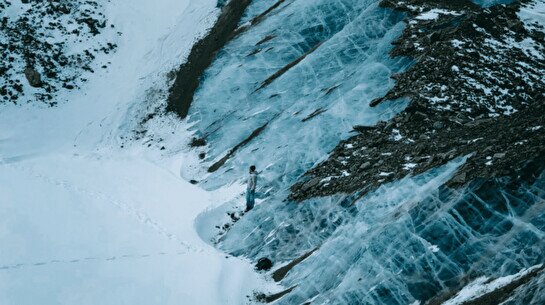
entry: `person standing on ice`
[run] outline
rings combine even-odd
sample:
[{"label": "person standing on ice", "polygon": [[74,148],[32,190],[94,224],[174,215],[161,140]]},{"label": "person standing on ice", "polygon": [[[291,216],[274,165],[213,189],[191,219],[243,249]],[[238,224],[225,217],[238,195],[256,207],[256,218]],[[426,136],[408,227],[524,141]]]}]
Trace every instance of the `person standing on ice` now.
[{"label": "person standing on ice", "polygon": [[255,203],[255,191],[257,182],[258,174],[254,165],[251,165],[249,171],[249,175],[247,183],[246,202],[246,212],[250,210],[254,207]]}]

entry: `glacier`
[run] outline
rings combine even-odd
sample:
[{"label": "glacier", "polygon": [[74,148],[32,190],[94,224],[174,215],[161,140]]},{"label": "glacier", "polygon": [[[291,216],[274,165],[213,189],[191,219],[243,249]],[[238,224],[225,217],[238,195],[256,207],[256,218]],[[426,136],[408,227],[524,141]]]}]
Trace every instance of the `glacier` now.
[{"label": "glacier", "polygon": [[[499,179],[475,181],[459,189],[450,189],[444,185],[464,162],[464,157],[420,175],[385,185],[368,194],[341,194],[295,202],[288,200],[289,188],[304,172],[325,158],[337,142],[349,136],[353,125],[370,126],[393,117],[407,106],[408,100],[398,100],[370,108],[368,103],[387,92],[392,85],[392,76],[411,66],[410,59],[388,57],[391,44],[404,28],[403,14],[379,7],[378,1],[299,1],[284,2],[258,24],[249,27],[221,50],[211,67],[206,71],[189,112],[189,121],[196,137],[205,139],[207,146],[196,150],[205,154],[201,173],[186,171],[184,175],[198,178],[202,187],[211,190],[242,181],[249,165],[254,164],[262,171],[259,191],[263,199],[258,206],[235,223],[215,242],[227,253],[256,260],[264,256],[276,263],[276,267],[291,265],[287,273],[278,278],[288,293],[275,304],[407,304],[440,303],[478,277],[501,278],[543,263],[544,220],[542,212],[545,197],[543,173],[536,181],[526,183]],[[541,304],[543,276],[535,276],[530,284],[516,290],[507,304]],[[244,25],[269,7],[269,3],[254,0],[240,24]],[[241,208],[241,197],[223,204],[222,213]],[[473,1],[485,7],[507,3],[511,1]],[[200,235],[206,238],[212,237],[207,232]]]},{"label": "glacier", "polygon": [[508,4],[514,2],[514,0],[472,0],[474,3],[484,7],[489,7],[500,4]]},{"label": "glacier", "polygon": [[[214,189],[243,177],[247,167],[253,163],[260,169],[265,169],[262,175],[263,187],[279,190],[290,184],[307,169],[326,156],[339,140],[348,136],[352,126],[357,124],[370,125],[392,117],[406,106],[407,101],[399,100],[374,108],[369,107],[369,101],[385,93],[393,84],[392,75],[410,65],[410,61],[402,58],[392,59],[388,55],[392,42],[403,30],[402,14],[379,8],[377,1],[293,1],[279,7],[264,20],[232,40],[218,55],[217,59],[205,74],[190,109],[189,120],[196,135],[208,142],[205,161],[212,173],[202,175],[201,187]],[[317,46],[317,48],[296,65],[265,87],[258,89],[264,81]],[[250,6],[242,23],[260,13],[267,1],[255,1]],[[255,138],[245,145],[237,147],[253,134]],[[222,166],[217,166],[227,155],[231,155]]]},{"label": "glacier", "polygon": [[[277,304],[302,304],[312,300],[312,304],[409,304],[427,301],[449,291],[458,289],[461,283],[479,276],[501,277],[541,263],[545,256],[543,241],[545,218],[541,211],[545,205],[544,179],[543,175],[534,184],[517,186],[504,181],[479,181],[460,190],[451,190],[442,186],[464,161],[458,160],[425,174],[386,185],[360,199],[350,195],[308,200],[301,203],[266,201],[253,212],[245,216],[223,237],[222,248],[236,255],[244,255],[256,259],[264,255],[278,262],[288,262],[314,249],[318,249],[310,257],[294,267],[281,282],[286,287],[297,287],[281,300]],[[532,304],[540,304],[541,294],[535,293],[525,298],[536,298]]]},{"label": "glacier", "polygon": [[[255,304],[252,293],[286,293],[274,304],[456,304],[477,299],[504,286],[509,287],[508,295],[497,297],[509,305],[545,304],[545,274],[540,272],[545,257],[545,172],[534,179],[480,179],[456,189],[445,186],[472,155],[457,158],[439,167],[383,185],[367,193],[343,193],[296,202],[288,199],[291,187],[307,171],[326,158],[338,142],[351,136],[355,125],[371,127],[392,119],[409,105],[408,99],[393,100],[370,108],[369,103],[392,89],[395,75],[411,67],[412,59],[388,56],[394,42],[406,27],[405,14],[380,7],[378,0],[282,0],[255,25],[251,21],[271,7],[271,1],[253,0],[239,24],[240,31],[218,54],[203,76],[185,122],[167,113],[142,122],[153,110],[164,106],[168,73],[184,58],[195,39],[202,36],[226,1],[163,1],[151,3],[140,1],[117,1],[105,5],[105,14],[121,31],[118,54],[98,58],[113,64],[95,75],[80,89],[60,95],[67,103],[52,109],[6,105],[0,107],[0,207],[8,217],[0,217],[0,244],[11,246],[0,254],[0,304],[113,304]],[[223,231],[220,226],[243,207],[244,179],[250,164],[256,164],[260,172],[258,205]],[[251,263],[265,256],[275,262],[271,272],[256,273]],[[474,0],[483,7],[510,2],[502,0]],[[204,140],[205,145],[189,148],[191,137]],[[141,139],[133,135],[138,128],[147,129]],[[508,286],[521,279],[521,286]],[[529,8],[524,18],[532,19]]]}]

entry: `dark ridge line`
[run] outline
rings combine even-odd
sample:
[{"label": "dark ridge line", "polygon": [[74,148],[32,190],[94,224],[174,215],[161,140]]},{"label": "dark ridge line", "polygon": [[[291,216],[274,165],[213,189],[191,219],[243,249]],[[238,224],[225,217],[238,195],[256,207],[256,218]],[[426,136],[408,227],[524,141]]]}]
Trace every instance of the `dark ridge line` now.
[{"label": "dark ridge line", "polygon": [[212,173],[216,171],[227,162],[227,160],[231,158],[237,151],[239,149],[248,143],[253,139],[259,135],[267,126],[270,122],[270,121],[255,130],[245,139],[241,142],[235,146],[223,157],[218,161],[209,167],[208,170],[209,173]]},{"label": "dark ridge line", "polygon": [[261,22],[264,18],[267,15],[282,4],[286,0],[278,0],[275,4],[270,7],[265,11],[259,15],[252,19],[251,24],[254,25],[255,25]]},{"label": "dark ridge line", "polygon": [[517,280],[497,289],[483,295],[473,300],[464,302],[460,305],[493,305],[501,303],[510,297],[512,292],[519,287],[529,282],[533,278],[540,274],[544,270],[544,266],[539,268],[528,273]]},{"label": "dark ridge line", "polygon": [[261,52],[262,49],[256,48],[258,49],[253,50],[253,51],[246,55],[246,57],[249,57],[254,55],[260,52]]},{"label": "dark ridge line", "polygon": [[322,45],[325,41],[322,41],[298,58],[293,61],[289,63],[279,70],[273,74],[268,78],[264,81],[262,83],[254,92],[254,93],[260,90],[269,85],[275,80],[279,77],[281,76],[304,59],[309,55],[311,54]]},{"label": "dark ridge line", "polygon": [[271,12],[282,4],[286,0],[279,0],[274,4],[262,13],[252,19],[249,23],[249,25],[243,25],[238,28],[233,32],[233,36],[237,36],[249,29],[252,26],[254,26],[258,24],[263,21],[264,18]]},{"label": "dark ridge line", "polygon": [[383,97],[379,98],[376,98],[369,103],[370,108],[371,107],[375,107],[379,105],[381,103],[385,101],[385,98]]},{"label": "dark ridge line", "polygon": [[[233,110],[222,116],[220,119],[216,120],[210,124],[206,127],[201,130],[203,130],[203,134],[201,137],[206,140],[212,134],[221,129],[222,126],[218,124],[221,122],[221,121],[235,113],[235,111]],[[215,128],[214,129],[207,131],[205,131],[211,128]],[[214,126],[217,125],[217,127]]]},{"label": "dark ridge line", "polygon": [[370,126],[358,125],[354,125],[353,128],[352,132],[356,132],[363,133],[377,129],[376,128],[376,126]]},{"label": "dark ridge line", "polygon": [[270,295],[260,294],[256,296],[257,301],[266,303],[270,303],[279,299],[285,295],[289,293],[294,290],[297,286],[298,285],[295,285],[285,290],[275,294]]},{"label": "dark ridge line", "polygon": [[326,96],[330,94],[338,88],[340,87],[340,84],[336,85],[335,85],[327,89],[321,90],[323,91],[327,92],[323,95]]},{"label": "dark ridge line", "polygon": [[256,46],[258,46],[277,37],[276,35],[268,35],[266,36],[262,39],[256,43]]},{"label": "dark ridge line", "polygon": [[218,51],[232,38],[236,31],[237,26],[244,12],[251,2],[251,0],[231,0],[222,10],[218,19],[206,36],[201,39],[193,46],[187,59],[180,67],[176,74],[176,79],[169,91],[167,110],[175,113],[183,119],[187,116],[195,92],[199,86],[201,78],[205,71],[212,63]]},{"label": "dark ridge line", "polygon": [[319,108],[309,115],[301,120],[303,122],[305,122],[327,111],[327,109],[321,108]]},{"label": "dark ridge line", "polygon": [[303,261],[310,256],[320,248],[318,247],[317,247],[312,250],[304,254],[300,257],[294,260],[286,265],[279,268],[273,273],[272,277],[275,282],[279,282],[280,281],[297,265]]}]

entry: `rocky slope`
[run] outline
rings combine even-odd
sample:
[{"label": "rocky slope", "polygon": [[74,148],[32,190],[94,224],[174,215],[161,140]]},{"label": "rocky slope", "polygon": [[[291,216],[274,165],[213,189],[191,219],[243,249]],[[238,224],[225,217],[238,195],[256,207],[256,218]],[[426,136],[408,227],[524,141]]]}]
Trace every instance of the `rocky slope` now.
[{"label": "rocky slope", "polygon": [[[404,11],[411,17],[408,26],[397,42],[391,56],[408,56],[416,61],[408,70],[394,76],[396,84],[385,96],[371,102],[372,106],[389,99],[410,98],[410,106],[393,120],[370,127],[356,126],[357,135],[341,143],[332,153],[329,159],[308,172],[304,180],[294,186],[291,198],[300,200],[314,196],[359,191],[363,194],[381,184],[423,172],[460,156],[471,155],[468,161],[449,184],[462,185],[477,178],[529,175],[520,171],[524,164],[533,160],[544,160],[545,121],[543,116],[545,96],[545,45],[543,29],[539,24],[527,28],[517,15],[522,3],[482,8],[468,1],[429,2],[425,1],[382,1],[382,6]],[[540,165],[536,170],[537,175],[544,168]]]},{"label": "rocky slope", "polygon": [[118,33],[114,25],[108,22],[104,15],[101,1],[79,0],[75,1],[53,0],[49,1],[27,0],[1,0],[0,8],[0,103],[17,103],[39,101],[51,105],[58,104],[57,93],[62,90],[72,90],[86,81],[86,75],[97,69],[105,69],[110,64],[100,55],[114,52],[116,48],[115,40]]}]

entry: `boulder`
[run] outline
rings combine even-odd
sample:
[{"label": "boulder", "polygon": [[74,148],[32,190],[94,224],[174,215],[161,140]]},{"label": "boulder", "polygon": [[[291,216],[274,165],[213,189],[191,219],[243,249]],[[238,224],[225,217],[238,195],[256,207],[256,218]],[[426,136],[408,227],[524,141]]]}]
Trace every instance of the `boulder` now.
[{"label": "boulder", "polygon": [[433,124],[433,128],[437,130],[438,129],[442,129],[444,127],[444,123],[441,121],[437,121]]},{"label": "boulder", "polygon": [[362,164],[359,168],[362,170],[363,170],[367,169],[371,167],[371,163],[370,162],[366,162]]},{"label": "boulder", "polygon": [[199,138],[193,137],[190,143],[190,147],[198,147],[205,146],[206,144],[206,140],[202,138]]},{"label": "boulder", "polygon": [[36,70],[30,67],[27,67],[24,72],[25,76],[32,87],[41,87],[42,83],[41,76]]},{"label": "boulder", "polygon": [[260,271],[264,270],[267,271],[271,269],[273,265],[272,261],[270,259],[263,257],[265,258],[260,258],[257,263],[255,268]]}]

